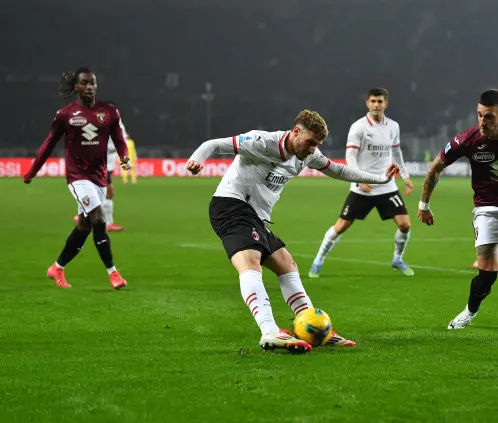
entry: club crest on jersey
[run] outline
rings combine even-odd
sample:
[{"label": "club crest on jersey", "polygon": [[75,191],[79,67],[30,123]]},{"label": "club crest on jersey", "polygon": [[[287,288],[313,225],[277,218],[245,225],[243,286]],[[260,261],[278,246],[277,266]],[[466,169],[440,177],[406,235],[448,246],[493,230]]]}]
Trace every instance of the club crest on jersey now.
[{"label": "club crest on jersey", "polygon": [[105,112],[97,112],[96,115],[99,122],[99,123],[103,123],[105,122],[107,117]]},{"label": "club crest on jersey", "polygon": [[89,206],[90,204],[90,200],[89,196],[84,196],[81,201],[82,201],[82,202],[85,206]]},{"label": "club crest on jersey", "polygon": [[252,237],[255,241],[259,241],[260,240],[260,236],[254,229],[252,232]]},{"label": "club crest on jersey", "polygon": [[69,124],[73,126],[83,126],[87,124],[87,119],[83,117],[73,117],[69,119]]}]

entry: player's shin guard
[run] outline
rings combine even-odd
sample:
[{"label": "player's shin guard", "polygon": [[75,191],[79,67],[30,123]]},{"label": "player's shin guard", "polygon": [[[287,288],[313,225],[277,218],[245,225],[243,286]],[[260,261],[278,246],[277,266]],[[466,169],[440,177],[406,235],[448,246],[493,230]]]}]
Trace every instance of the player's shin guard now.
[{"label": "player's shin guard", "polygon": [[279,333],[279,328],[275,322],[272,312],[272,310],[268,295],[264,286],[261,273],[254,270],[246,270],[239,274],[241,294],[258,325],[263,335],[268,334],[274,334]]},{"label": "player's shin guard", "polygon": [[406,232],[403,232],[400,230],[398,228],[395,234],[395,243],[394,258],[393,260],[397,261],[402,260],[404,252],[405,252],[407,244],[410,238],[410,231]]},{"label": "player's shin guard", "polygon": [[498,272],[494,271],[489,271],[479,270],[479,274],[475,277],[473,279],[471,283],[470,293],[468,303],[468,310],[472,313],[476,313],[479,309],[481,302],[490,294],[492,285],[493,285],[497,277]]},{"label": "player's shin guard", "polygon": [[315,260],[316,261],[322,264],[328,254],[339,240],[341,235],[336,232],[333,225],[326,233],[322,242]]},{"label": "player's shin guard", "polygon": [[312,308],[313,307],[312,303],[305,290],[298,272],[289,272],[278,277],[284,299],[292,310],[296,315],[300,312],[308,308]]},{"label": "player's shin guard", "polygon": [[98,251],[102,261],[108,270],[114,267],[110,240],[106,232],[106,222],[100,222],[93,225],[93,236],[95,245]]},{"label": "player's shin guard", "polygon": [[111,199],[105,199],[103,203],[103,207],[106,223],[107,225],[111,225],[114,221],[113,220],[113,200]]},{"label": "player's shin guard", "polygon": [[58,259],[57,258],[57,263],[60,267],[64,267],[77,255],[82,248],[89,234],[89,231],[84,231],[77,228],[76,226],[67,239],[66,243]]}]

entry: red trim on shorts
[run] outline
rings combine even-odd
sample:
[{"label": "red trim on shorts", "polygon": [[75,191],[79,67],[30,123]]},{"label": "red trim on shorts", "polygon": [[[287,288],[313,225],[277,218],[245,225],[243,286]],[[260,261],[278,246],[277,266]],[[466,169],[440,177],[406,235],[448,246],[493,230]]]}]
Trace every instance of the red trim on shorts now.
[{"label": "red trim on shorts", "polygon": [[81,206],[84,212],[84,213],[88,214],[85,209],[77,194],[75,189],[72,182],[71,184],[70,182],[70,184],[73,189],[73,191],[77,201]]},{"label": "red trim on shorts", "polygon": [[232,139],[234,150],[234,151],[236,155],[239,154],[238,148],[237,145],[236,136],[233,136]]},{"label": "red trim on shorts", "polygon": [[280,154],[283,161],[287,161],[287,159],[285,155],[284,142],[285,139],[289,132],[286,132],[281,139],[279,143]]},{"label": "red trim on shorts", "polygon": [[327,162],[325,166],[321,168],[315,170],[321,171],[326,169],[330,166],[331,162],[331,160],[329,159],[327,159]]}]

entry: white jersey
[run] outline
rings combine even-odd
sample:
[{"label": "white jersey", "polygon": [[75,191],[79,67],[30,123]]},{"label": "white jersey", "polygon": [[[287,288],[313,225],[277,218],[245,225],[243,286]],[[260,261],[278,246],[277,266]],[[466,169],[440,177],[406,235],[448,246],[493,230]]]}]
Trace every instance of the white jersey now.
[{"label": "white jersey", "polygon": [[[382,175],[387,167],[393,163],[393,148],[399,148],[400,144],[400,135],[399,124],[393,120],[386,117],[379,123],[374,121],[370,116],[366,115],[354,123],[350,128],[348,136],[346,149],[357,149],[358,153],[356,158],[358,169],[377,175]],[[374,196],[389,193],[398,190],[394,177],[389,183],[381,185],[372,185],[372,190],[368,193],[362,191],[357,183],[352,183],[350,190],[361,195]],[[397,163],[399,165],[404,167],[404,163]],[[408,175],[401,175],[407,178]]]},{"label": "white jersey", "polygon": [[214,196],[236,198],[249,203],[263,221],[269,222],[273,206],[277,202],[286,183],[301,172],[305,166],[321,170],[327,168],[331,163],[329,159],[322,155],[318,149],[302,161],[295,156],[291,156],[286,150],[284,141],[288,132],[282,131],[270,132],[253,130],[245,134],[232,137],[233,147],[236,157],[226,172],[218,186]]},{"label": "white jersey", "polygon": [[[113,141],[111,137],[110,136],[108,141],[107,160],[107,171],[110,172],[114,171],[117,160],[117,151],[114,145]],[[120,120],[119,124],[122,130],[123,134],[123,138],[124,138],[126,142],[128,139],[128,135],[125,127],[121,120]]]}]

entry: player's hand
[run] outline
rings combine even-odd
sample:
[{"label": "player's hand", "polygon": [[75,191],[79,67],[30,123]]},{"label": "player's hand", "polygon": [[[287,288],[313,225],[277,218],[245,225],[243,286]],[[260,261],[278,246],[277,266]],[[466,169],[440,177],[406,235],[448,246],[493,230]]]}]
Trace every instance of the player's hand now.
[{"label": "player's hand", "polygon": [[418,209],[417,216],[420,221],[429,226],[435,225],[434,224],[434,217],[431,211],[429,210],[425,211],[420,209]]},{"label": "player's hand", "polygon": [[413,191],[414,190],[414,186],[410,178],[406,178],[405,177],[404,182],[406,186],[404,194],[406,196],[410,195]]},{"label": "player's hand", "polygon": [[399,168],[396,164],[392,163],[391,166],[390,164],[386,170],[386,177],[388,178],[386,182],[386,183],[390,181],[398,172],[399,174]]},{"label": "player's hand", "polygon": [[30,184],[32,180],[32,177],[30,175],[26,174],[25,173],[23,180],[24,178],[24,183],[26,184]]},{"label": "player's hand", "polygon": [[370,184],[359,184],[359,188],[363,191],[367,193],[371,191],[372,189],[372,185]]},{"label": "player's hand", "polygon": [[199,163],[194,160],[188,160],[186,163],[186,167],[192,174],[197,175],[203,169],[203,165]]},{"label": "player's hand", "polygon": [[124,156],[120,161],[120,167],[124,170],[128,170],[131,168],[130,159],[128,156]]}]

